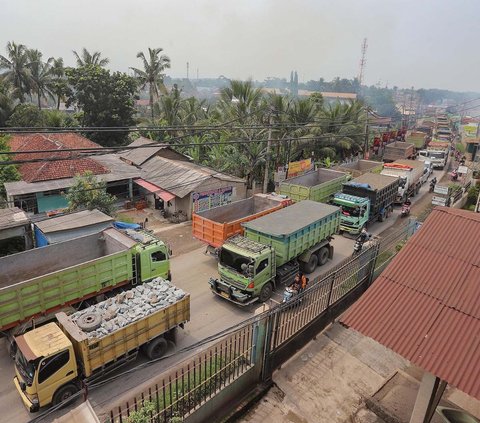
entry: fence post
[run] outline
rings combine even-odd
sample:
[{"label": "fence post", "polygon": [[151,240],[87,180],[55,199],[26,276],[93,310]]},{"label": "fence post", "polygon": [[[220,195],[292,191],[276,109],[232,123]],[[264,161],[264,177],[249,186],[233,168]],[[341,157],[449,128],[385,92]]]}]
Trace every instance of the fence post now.
[{"label": "fence post", "polygon": [[334,283],[337,272],[338,271],[334,271],[331,276],[331,279],[329,292],[326,306],[326,310],[328,310],[330,306],[333,288]]},{"label": "fence post", "polygon": [[379,255],[380,249],[380,242],[379,242],[375,244],[376,245],[372,248],[373,252],[373,256],[371,260],[371,267],[369,273],[367,284],[368,288],[373,282],[375,274],[375,271],[377,259]]}]

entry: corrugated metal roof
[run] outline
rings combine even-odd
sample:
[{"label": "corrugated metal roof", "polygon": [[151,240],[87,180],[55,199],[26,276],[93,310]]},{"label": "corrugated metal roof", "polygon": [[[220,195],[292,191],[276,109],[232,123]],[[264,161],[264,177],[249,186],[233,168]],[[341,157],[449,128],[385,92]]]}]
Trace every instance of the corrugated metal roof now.
[{"label": "corrugated metal roof", "polygon": [[150,145],[150,147],[132,149],[119,154],[122,158],[129,161],[138,166],[142,165],[146,161],[151,157],[159,153],[157,152],[167,147],[165,145],[159,144],[156,147],[151,145],[157,142],[144,137],[140,137],[131,143],[128,147],[140,147],[146,145]]},{"label": "corrugated metal roof", "polygon": [[29,219],[25,212],[17,207],[12,208],[0,209],[0,230],[4,229],[17,227],[25,225],[29,223]]},{"label": "corrugated metal roof", "polygon": [[480,399],[480,214],[437,206],[427,219],[420,230],[407,244],[363,296],[342,317],[342,322],[400,354],[415,364],[432,373],[475,398]]},{"label": "corrugated metal roof", "polygon": [[44,234],[72,229],[94,225],[105,222],[113,222],[113,218],[96,209],[92,210],[86,210],[69,214],[62,216],[53,217],[45,220],[39,221],[35,224]]},{"label": "corrugated metal roof", "polygon": [[244,182],[244,180],[237,178],[191,162],[176,160],[156,156],[151,158],[142,165],[142,179],[146,180],[172,193],[178,197],[182,198],[195,190],[195,188],[209,179],[213,178],[224,181],[237,182]]}]

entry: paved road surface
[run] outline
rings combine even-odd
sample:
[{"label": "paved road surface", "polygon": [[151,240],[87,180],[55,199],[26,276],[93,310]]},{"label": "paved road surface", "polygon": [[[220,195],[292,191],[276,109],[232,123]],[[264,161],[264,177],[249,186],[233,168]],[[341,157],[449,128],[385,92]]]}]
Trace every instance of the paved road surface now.
[{"label": "paved road surface", "polygon": [[[204,254],[204,246],[188,253],[172,257],[172,264],[173,282],[180,287],[191,294],[191,320],[186,326],[184,330],[179,329],[177,337],[177,350],[190,346],[203,339],[238,323],[252,316],[258,308],[263,306],[259,304],[245,308],[241,308],[212,294],[208,285],[209,278],[216,275],[216,261],[211,257]],[[110,383],[89,393],[90,400],[95,409],[108,408],[108,404],[112,398],[117,398],[146,381],[154,374],[158,374],[179,360],[188,356],[192,351],[181,354],[176,354],[172,357],[122,377],[121,383],[116,382]],[[20,423],[29,421],[33,416],[28,413],[15,390],[12,380],[14,375],[13,364],[5,352],[4,340],[0,339],[0,409],[0,421]],[[310,277],[314,277],[324,272],[352,254],[354,240],[341,236],[336,236],[333,242],[335,251],[333,259],[324,266],[318,268]],[[379,234],[394,224],[399,216],[398,206],[391,217],[382,223],[378,222],[371,225],[369,231],[374,234]],[[428,192],[428,183],[422,187],[420,195],[413,199],[413,203],[419,200],[424,193]],[[272,302],[281,302],[282,290],[273,295]],[[146,361],[143,357],[139,357],[135,365]],[[435,175],[439,181],[442,173],[435,171]],[[125,371],[129,367],[125,367],[120,371]],[[172,345],[171,352],[175,351]]]}]

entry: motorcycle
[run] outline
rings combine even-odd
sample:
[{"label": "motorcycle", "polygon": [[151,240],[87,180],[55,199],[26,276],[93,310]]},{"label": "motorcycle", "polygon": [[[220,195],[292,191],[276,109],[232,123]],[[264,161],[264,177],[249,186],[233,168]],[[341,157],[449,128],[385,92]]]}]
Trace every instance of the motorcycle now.
[{"label": "motorcycle", "polygon": [[436,183],[437,181],[435,176],[431,181],[430,183],[429,192],[433,192],[435,188]]},{"label": "motorcycle", "polygon": [[409,215],[410,213],[411,206],[411,202],[407,201],[402,205],[401,212],[401,217],[405,217]]},{"label": "motorcycle", "polygon": [[294,296],[298,295],[298,291],[292,287],[288,286],[285,289],[282,303],[286,303],[292,300],[293,297],[294,299]]},{"label": "motorcycle", "polygon": [[360,237],[358,237],[355,242],[353,249],[353,254],[359,254],[361,251],[365,242],[365,240]]},{"label": "motorcycle", "polygon": [[456,170],[454,170],[451,174],[451,180],[453,181],[457,181],[458,179],[458,174]]}]

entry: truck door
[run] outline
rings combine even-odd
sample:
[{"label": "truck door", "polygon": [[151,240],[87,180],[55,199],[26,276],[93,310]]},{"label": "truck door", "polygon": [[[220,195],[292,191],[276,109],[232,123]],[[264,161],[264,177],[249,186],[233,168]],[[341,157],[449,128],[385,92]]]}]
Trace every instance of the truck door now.
[{"label": "truck door", "polygon": [[160,246],[162,247],[158,247],[145,250],[140,253],[141,255],[140,262],[141,260],[141,280],[146,281],[158,277],[167,278],[169,273],[169,265],[168,254],[165,246]]},{"label": "truck door", "polygon": [[75,360],[73,350],[68,349],[60,352],[52,356],[45,358],[40,362],[36,375],[37,393],[40,406],[50,403],[57,389],[77,377],[77,369]]}]

